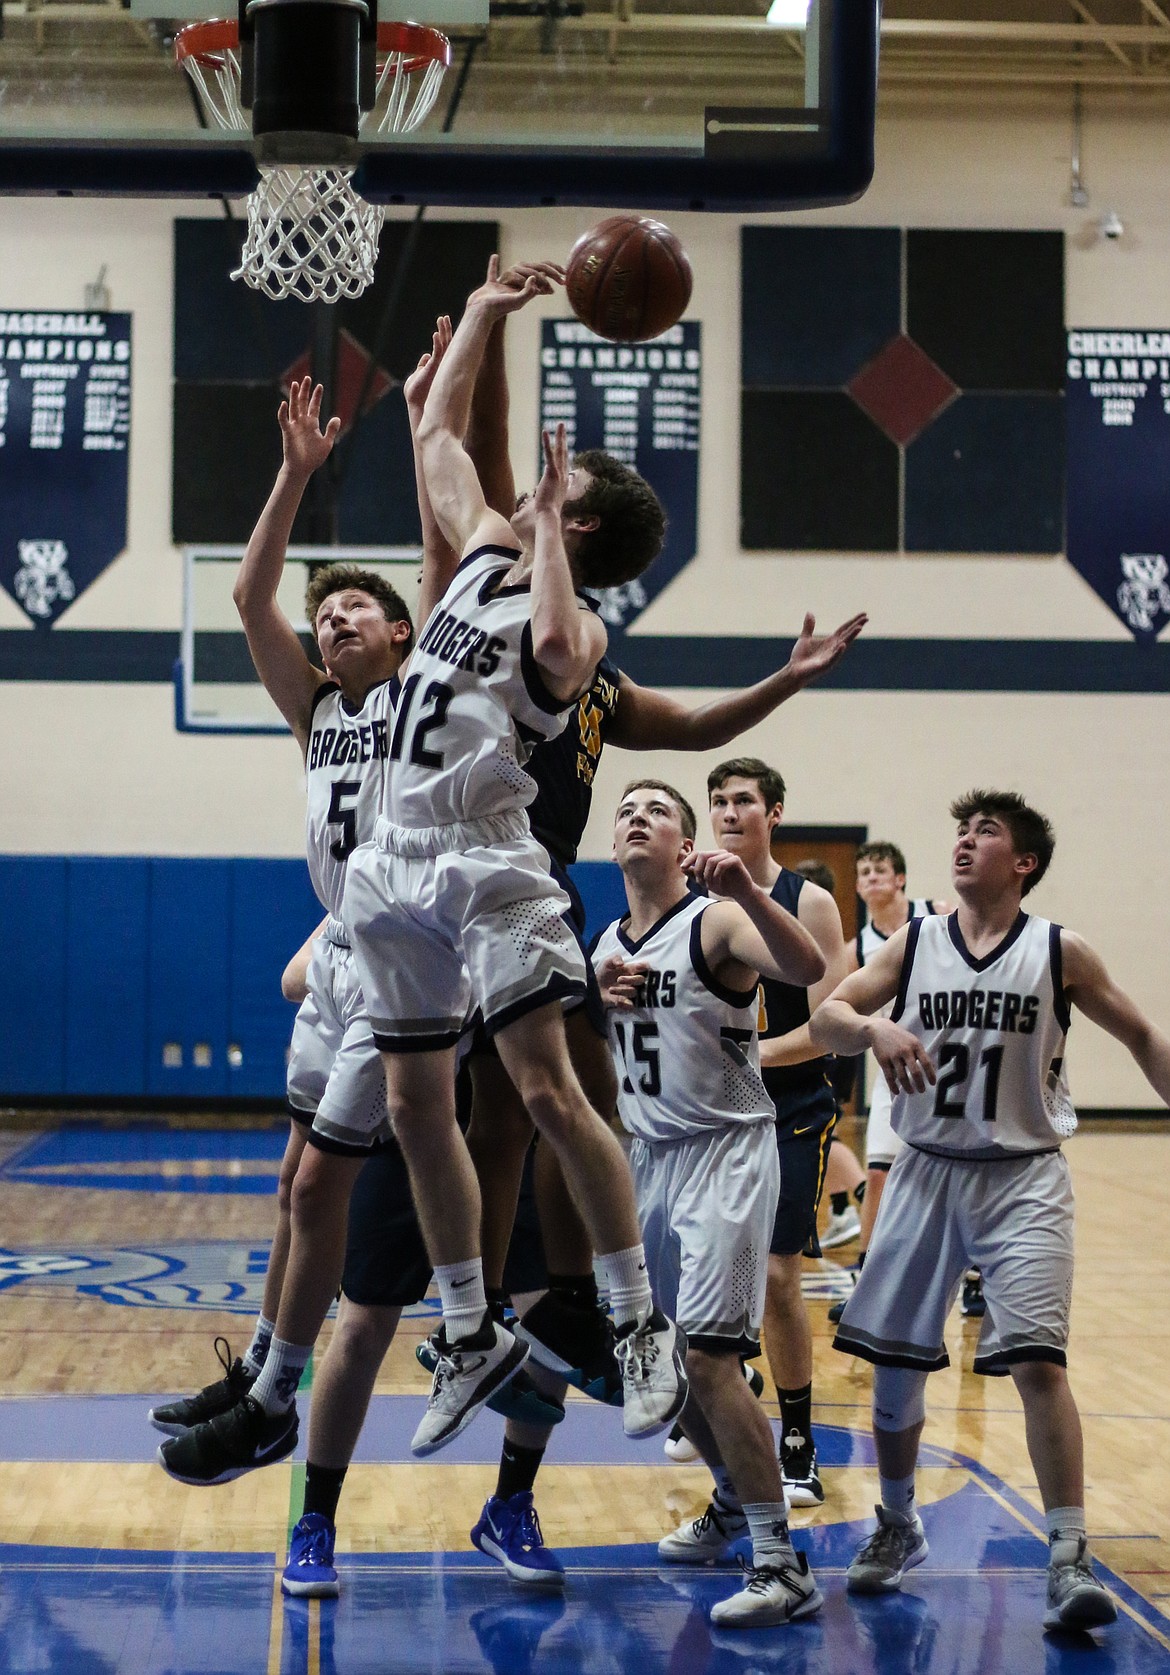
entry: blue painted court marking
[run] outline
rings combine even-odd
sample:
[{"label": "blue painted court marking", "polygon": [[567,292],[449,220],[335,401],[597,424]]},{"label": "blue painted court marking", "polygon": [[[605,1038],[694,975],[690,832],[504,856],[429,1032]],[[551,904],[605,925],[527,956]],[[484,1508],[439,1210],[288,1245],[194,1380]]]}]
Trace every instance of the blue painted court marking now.
[{"label": "blue painted court marking", "polygon": [[1124,1607],[1117,1625],[1092,1636],[1043,1634],[1045,1546],[983,1482],[971,1478],[960,1490],[922,1510],[932,1553],[899,1594],[873,1600],[846,1595],[843,1572],[869,1526],[859,1521],[816,1526],[797,1535],[817,1574],[826,1604],[815,1619],[785,1628],[731,1633],[710,1628],[709,1607],[738,1586],[738,1571],[660,1566],[652,1544],[561,1548],[569,1577],[564,1596],[541,1596],[510,1583],[497,1566],[474,1552],[340,1556],[341,1598],[335,1602],[286,1601],[273,1625],[274,1555],[155,1554],[0,1546],[0,1571],[7,1579],[0,1607],[0,1666],[10,1675],[256,1675],[267,1667],[286,1675],[695,1675],[1169,1675],[1170,1621],[1148,1607],[1149,1623],[1130,1613],[1136,1597],[1117,1576],[1102,1572]]},{"label": "blue painted court marking", "polygon": [[82,1187],[93,1190],[261,1195],[274,1195],[287,1137],[285,1129],[228,1129],[182,1130],[164,1126],[138,1125],[117,1129],[95,1124],[77,1124],[48,1132],[0,1163],[0,1179],[64,1187]]}]

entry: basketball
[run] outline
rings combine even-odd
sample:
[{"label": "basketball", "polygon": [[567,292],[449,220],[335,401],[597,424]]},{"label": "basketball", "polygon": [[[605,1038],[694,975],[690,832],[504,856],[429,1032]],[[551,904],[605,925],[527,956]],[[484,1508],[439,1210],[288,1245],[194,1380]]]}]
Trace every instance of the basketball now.
[{"label": "basketball", "polygon": [[601,337],[618,342],[638,342],[655,338],[679,321],[690,300],[693,279],[690,261],[679,240],[664,223],[650,218],[623,215],[605,219],[581,237],[571,250],[566,269],[566,291],[571,308],[580,320]]}]

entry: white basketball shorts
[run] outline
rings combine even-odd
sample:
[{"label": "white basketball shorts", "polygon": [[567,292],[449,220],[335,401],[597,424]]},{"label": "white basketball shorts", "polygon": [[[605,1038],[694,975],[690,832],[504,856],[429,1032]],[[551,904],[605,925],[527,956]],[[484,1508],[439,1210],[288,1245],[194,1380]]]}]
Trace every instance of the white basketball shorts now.
[{"label": "white basketball shorts", "polygon": [[377,840],[356,850],[348,862],[344,906],[345,923],[351,935],[377,1046],[385,1052],[433,1051],[456,1045],[471,1007],[478,1008],[489,1038],[523,1015],[554,1000],[585,996],[585,958],[564,917],[570,899],[550,875],[547,852],[530,834],[526,815],[519,811],[468,823],[432,828],[400,828],[379,820]]},{"label": "white basketball shorts", "polygon": [[307,978],[307,994],[295,1018],[287,1077],[287,1099],[293,1118],[311,1125],[313,1139],[329,1150],[367,1149],[390,1133],[384,1070],[374,1041],[354,958],[338,922],[332,919],[314,945]]},{"label": "white basketball shorts", "polygon": [[769,1246],[779,1193],[780,1167],[772,1122],[723,1125],[677,1141],[652,1143],[633,1138],[630,1159],[651,1286],[657,1305],[678,1322],[696,1348],[718,1348],[749,1356],[758,1352],[766,1288]]},{"label": "white basketball shorts", "polygon": [[944,1341],[944,1324],[969,1266],[981,1269],[986,1309],[974,1362],[976,1373],[1005,1374],[1016,1361],[1043,1360],[1065,1366],[1072,1290],[1074,1202],[1067,1162],[1059,1150],[988,1161],[965,1161],[939,1157],[905,1145],[892,1166],[865,1264],[844,1310],[833,1347],[880,1364],[930,1371],[950,1364]]}]

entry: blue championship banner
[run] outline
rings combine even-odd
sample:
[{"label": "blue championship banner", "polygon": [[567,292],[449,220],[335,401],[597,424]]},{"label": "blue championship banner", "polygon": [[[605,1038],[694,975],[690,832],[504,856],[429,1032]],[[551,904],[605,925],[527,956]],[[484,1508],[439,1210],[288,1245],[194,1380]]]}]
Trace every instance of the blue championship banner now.
[{"label": "blue championship banner", "polygon": [[682,322],[647,344],[618,344],[605,341],[576,320],[542,321],[541,372],[541,426],[551,430],[563,420],[572,452],[600,448],[637,469],[653,487],[666,510],[668,525],[664,550],[643,577],[603,592],[600,612],[610,627],[627,627],[695,555],[697,548],[698,479],[701,379],[701,325],[697,322]]},{"label": "blue championship banner", "polygon": [[0,310],[0,582],[36,626],[48,628],[118,555],[126,545],[131,362],[130,314]]},{"label": "blue championship banner", "polygon": [[1080,330],[1069,331],[1065,405],[1067,432],[1066,544],[1068,559],[1140,642],[1151,644],[1170,617],[1170,331]]}]

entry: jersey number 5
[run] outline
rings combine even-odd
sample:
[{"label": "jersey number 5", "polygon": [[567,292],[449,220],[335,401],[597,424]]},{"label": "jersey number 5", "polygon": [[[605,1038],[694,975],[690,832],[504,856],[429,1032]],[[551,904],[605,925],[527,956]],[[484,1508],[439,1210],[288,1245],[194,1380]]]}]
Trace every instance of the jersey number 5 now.
[{"label": "jersey number 5", "polygon": [[346,861],[357,845],[356,828],[356,807],[343,809],[341,805],[344,797],[357,797],[361,789],[361,782],[333,781],[331,788],[330,803],[326,818],[330,826],[341,826],[340,834],[329,846],[330,854],[339,862]]},{"label": "jersey number 5", "polygon": [[[968,1045],[958,1042],[944,1044],[939,1053],[939,1078],[936,1088],[933,1116],[945,1118],[960,1118],[965,1115],[970,1071],[970,1055]],[[1005,1047],[1000,1045],[985,1049],[977,1064],[985,1073],[982,1121],[995,1123],[1000,1070]]]}]

